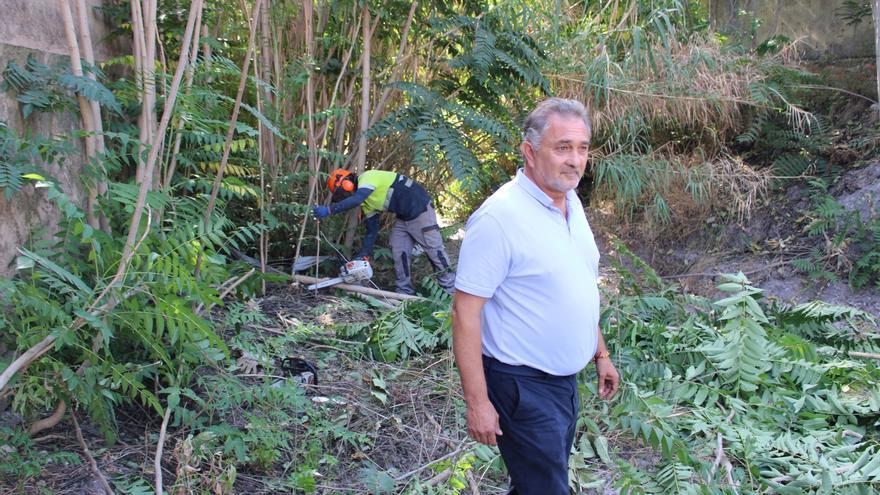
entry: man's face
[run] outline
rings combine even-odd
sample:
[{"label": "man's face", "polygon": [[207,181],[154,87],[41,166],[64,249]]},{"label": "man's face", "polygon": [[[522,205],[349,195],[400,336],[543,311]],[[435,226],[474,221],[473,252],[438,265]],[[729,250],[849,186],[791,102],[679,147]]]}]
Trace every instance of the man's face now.
[{"label": "man's face", "polygon": [[589,148],[589,133],[583,120],[575,116],[552,114],[549,119],[543,137],[536,151],[527,140],[522,143],[521,148],[525,161],[525,173],[539,188],[552,198],[559,199],[577,186],[585,171]]},{"label": "man's face", "polygon": [[340,187],[337,187],[333,193],[331,198],[332,202],[338,202],[348,198],[354,193],[352,192],[346,191]]}]

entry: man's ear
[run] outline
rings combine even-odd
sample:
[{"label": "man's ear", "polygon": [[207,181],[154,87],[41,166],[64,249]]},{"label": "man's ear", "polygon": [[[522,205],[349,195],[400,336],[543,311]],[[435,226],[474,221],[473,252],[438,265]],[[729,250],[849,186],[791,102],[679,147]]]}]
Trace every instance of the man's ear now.
[{"label": "man's ear", "polygon": [[530,142],[525,140],[521,143],[520,147],[522,155],[523,155],[525,164],[529,165],[534,162],[535,158],[535,150]]}]

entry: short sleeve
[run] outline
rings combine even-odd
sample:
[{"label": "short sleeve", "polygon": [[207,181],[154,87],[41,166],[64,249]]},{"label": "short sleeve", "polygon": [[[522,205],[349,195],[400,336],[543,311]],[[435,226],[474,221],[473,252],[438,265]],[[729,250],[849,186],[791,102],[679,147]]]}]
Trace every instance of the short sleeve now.
[{"label": "short sleeve", "polygon": [[473,217],[468,223],[459,255],[456,271],[455,289],[480,297],[490,298],[508,275],[511,259],[511,252],[507,238],[499,222],[490,215],[484,214]]}]

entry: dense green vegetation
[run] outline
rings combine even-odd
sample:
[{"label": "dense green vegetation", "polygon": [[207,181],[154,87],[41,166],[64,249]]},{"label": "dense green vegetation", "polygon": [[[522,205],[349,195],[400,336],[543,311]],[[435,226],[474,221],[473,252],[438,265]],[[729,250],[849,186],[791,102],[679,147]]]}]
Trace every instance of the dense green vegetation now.
[{"label": "dense green vegetation", "polygon": [[[844,278],[855,288],[880,288],[880,225],[845,210],[825,192],[842,167],[831,159],[833,126],[822,79],[800,65],[786,40],[734,40],[711,31],[703,2],[673,0],[586,2],[475,1],[425,2],[178,1],[138,2],[107,0],[100,12],[133,49],[110,61],[46,65],[34,59],[5,61],[1,88],[18,101],[23,119],[57,112],[81,117],[84,128],[70,140],[29,134],[0,122],[0,187],[7,198],[36,191],[61,212],[59,224],[36,228],[16,261],[14,278],[1,280],[0,345],[0,397],[25,423],[0,429],[2,486],[37,492],[34,481],[74,457],[60,448],[44,456],[33,438],[67,416],[94,424],[111,447],[132,416],[143,417],[151,455],[164,444],[165,491],[169,493],[311,492],[461,493],[478,485],[483,493],[500,493],[505,480],[495,451],[466,440],[454,368],[449,363],[449,298],[426,278],[420,300],[389,309],[377,300],[300,298],[315,305],[296,318],[268,309],[266,290],[289,279],[270,270],[272,262],[286,273],[294,256],[350,249],[355,218],[334,218],[320,227],[307,216],[310,205],[324,201],[324,175],[335,167],[396,169],[427,184],[448,219],[461,221],[518,167],[518,127],[529,108],[549,94],[577,98],[590,103],[594,118],[591,201],[625,224],[667,229],[711,216],[743,221],[763,194],[814,175],[815,201],[803,222],[817,246],[794,265],[819,280]],[[582,415],[571,468],[573,490],[615,486],[623,493],[875,493],[880,485],[880,360],[880,340],[874,315],[820,302],[792,307],[768,300],[744,275],[728,275],[718,288],[729,296],[712,302],[664,282],[621,243],[609,253],[617,286],[605,294],[604,330],[624,380],[621,397],[606,405],[594,397],[591,370],[584,371]],[[269,372],[305,348],[327,368],[359,370],[349,389],[319,388],[321,397]],[[108,477],[116,493],[157,492],[163,470],[137,465]],[[50,172],[83,161],[83,205]],[[392,440],[416,429],[435,432],[428,443],[398,453]],[[351,313],[362,318],[336,321],[325,316]],[[241,252],[259,260],[258,270],[241,260]],[[155,27],[162,49],[148,39]]]},{"label": "dense green vegetation", "polygon": [[[742,274],[725,276],[718,288],[728,296],[713,302],[666,287],[645,264],[632,260],[644,277],[638,278],[620,264],[625,283],[619,296],[605,312],[609,334],[615,337],[619,361],[627,382],[623,396],[614,407],[595,403],[597,421],[586,416],[587,437],[595,446],[606,430],[624,428],[663,455],[649,471],[618,460],[621,470],[619,485],[625,493],[723,493],[735,490],[746,493],[874,493],[880,472],[876,427],[880,398],[876,384],[878,369],[875,362],[858,361],[859,353],[877,353],[876,320],[871,315],[851,308],[816,302],[793,307],[769,301]],[[588,455],[598,450],[583,444]],[[706,479],[718,488],[703,488]]]}]

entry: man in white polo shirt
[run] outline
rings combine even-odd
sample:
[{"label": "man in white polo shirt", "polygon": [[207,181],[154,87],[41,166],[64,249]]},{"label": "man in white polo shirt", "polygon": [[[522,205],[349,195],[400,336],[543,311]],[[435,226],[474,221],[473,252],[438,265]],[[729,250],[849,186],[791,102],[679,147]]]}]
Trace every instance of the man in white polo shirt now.
[{"label": "man in white polo shirt", "polygon": [[568,495],[568,457],[574,437],[579,402],[575,375],[591,360],[596,362],[599,396],[607,400],[617,392],[619,378],[598,327],[600,308],[597,284],[599,254],[581,203],[574,190],[584,172],[589,151],[590,121],[584,106],[578,101],[552,98],[541,103],[525,120],[521,150],[525,164],[514,179],[495,192],[469,219],[458,262],[453,309],[454,352],[464,390],[469,435],[479,442],[499,447],[511,478],[511,495]]}]

